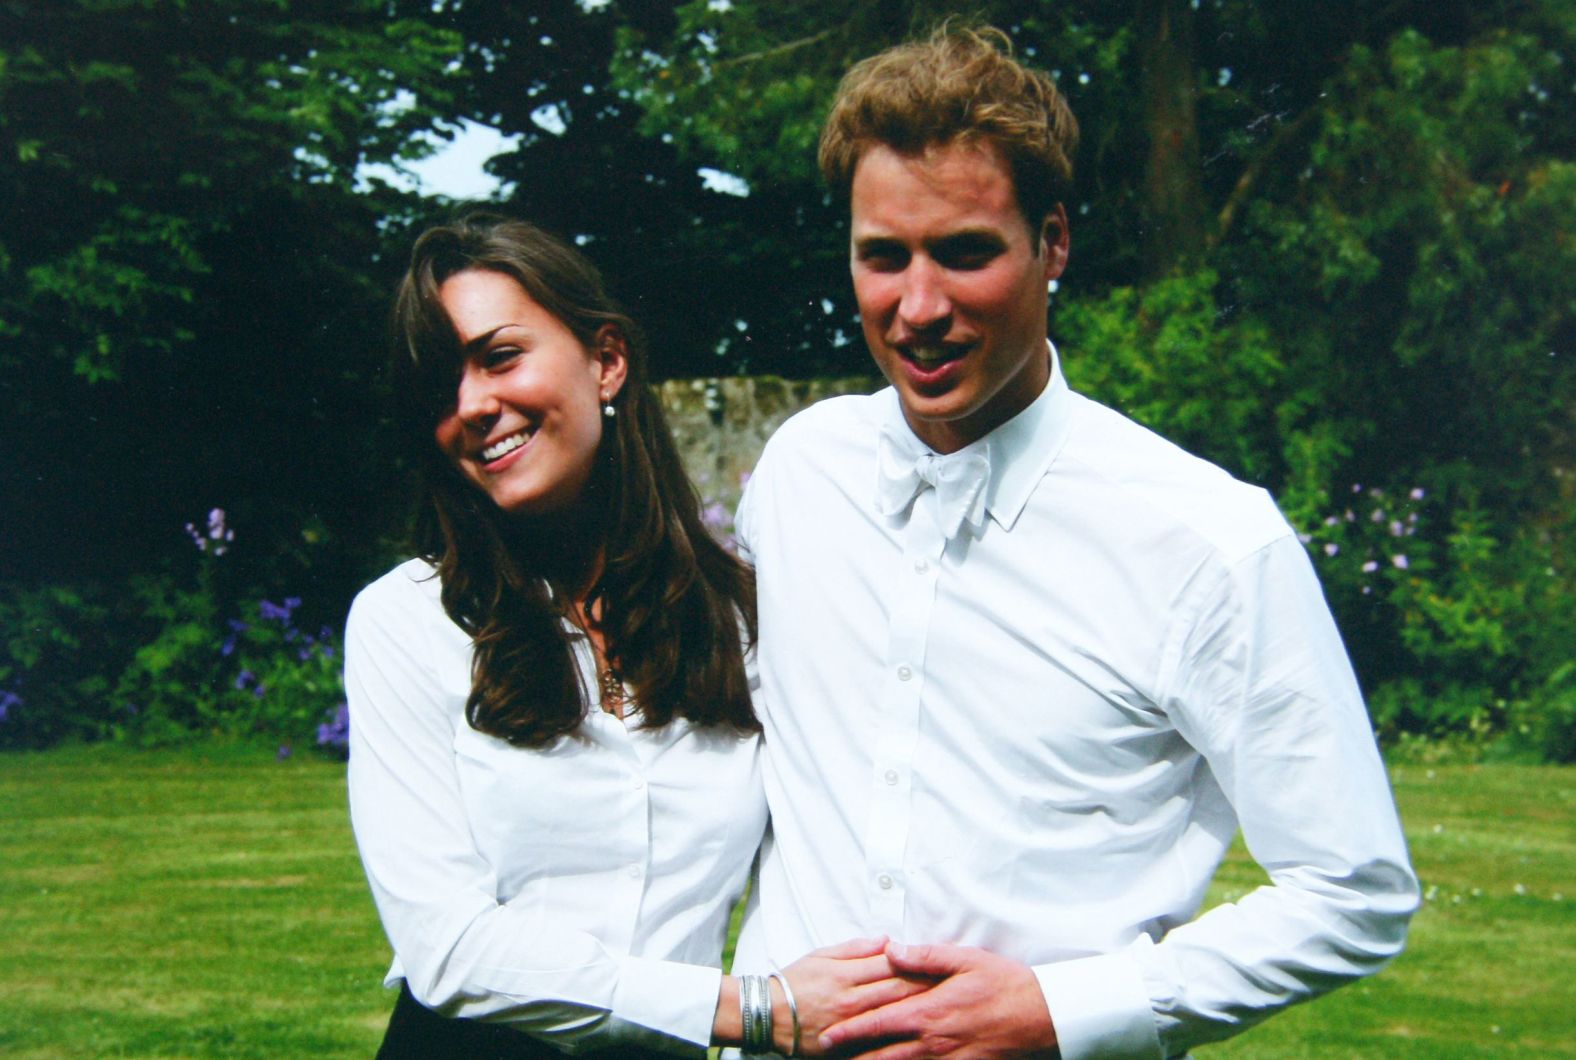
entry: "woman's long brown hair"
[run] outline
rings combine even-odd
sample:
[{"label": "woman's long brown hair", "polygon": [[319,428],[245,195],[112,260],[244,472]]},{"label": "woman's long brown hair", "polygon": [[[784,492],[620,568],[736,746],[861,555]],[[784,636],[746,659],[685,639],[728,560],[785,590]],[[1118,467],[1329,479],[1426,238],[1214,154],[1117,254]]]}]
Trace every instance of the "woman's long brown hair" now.
[{"label": "woman's long brown hair", "polygon": [[[744,646],[756,638],[754,572],[712,538],[700,518],[700,500],[683,468],[656,395],[648,385],[643,336],[607,295],[596,267],[570,246],[526,222],[474,214],[450,225],[430,229],[418,239],[395,299],[393,369],[401,419],[421,457],[421,494],[415,526],[415,547],[439,572],[444,610],[474,640],[473,675],[466,716],[474,728],[521,746],[540,747],[576,730],[588,705],[564,622],[576,586],[574,564],[563,582],[564,558],[601,556],[600,571],[585,598],[584,613],[597,615],[608,663],[632,688],[645,725],[664,726],[677,717],[747,731],[758,730],[743,664]],[[606,325],[617,329],[627,348],[628,370],[575,518],[512,519],[460,475],[434,444],[433,428],[455,401],[463,352],[438,295],[446,278],[472,268],[507,274],[592,350]]]}]

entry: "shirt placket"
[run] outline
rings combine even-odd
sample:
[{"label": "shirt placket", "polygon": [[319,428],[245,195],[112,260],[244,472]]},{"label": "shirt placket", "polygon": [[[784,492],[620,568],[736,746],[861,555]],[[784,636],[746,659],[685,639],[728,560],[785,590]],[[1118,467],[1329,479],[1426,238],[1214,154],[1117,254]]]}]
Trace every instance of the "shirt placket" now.
[{"label": "shirt placket", "polygon": [[927,488],[916,500],[904,531],[902,560],[888,602],[889,626],[879,707],[879,720],[870,779],[870,810],[863,843],[866,855],[866,886],[874,931],[902,938],[906,889],[904,857],[912,821],[913,766],[925,678],[926,649],[940,566],[946,540],[939,528],[935,490]]},{"label": "shirt placket", "polygon": [[[612,871],[608,880],[611,892],[607,920],[607,942],[625,952],[634,946],[637,923],[650,869],[652,853],[649,765],[625,721],[602,710],[599,701],[586,716],[589,737],[608,751],[624,768],[625,778],[618,791],[604,793],[597,816],[609,812],[613,819],[605,821],[608,848],[616,853],[622,867]],[[596,677],[595,662],[587,647],[580,660],[584,680]]]}]

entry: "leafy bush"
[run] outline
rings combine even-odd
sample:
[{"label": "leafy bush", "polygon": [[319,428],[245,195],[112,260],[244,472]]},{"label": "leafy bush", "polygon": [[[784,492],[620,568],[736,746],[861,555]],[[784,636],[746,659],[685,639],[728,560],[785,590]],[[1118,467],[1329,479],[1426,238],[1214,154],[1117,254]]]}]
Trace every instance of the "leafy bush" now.
[{"label": "leafy bush", "polygon": [[129,576],[118,593],[59,587],[8,592],[0,603],[0,748],[40,747],[65,739],[122,740],[146,746],[177,743],[204,735],[278,741],[284,754],[295,744],[315,744],[337,754],[344,751],[348,719],[344,710],[338,635],[326,624],[311,632],[300,623],[301,598],[288,596],[280,602],[237,588],[226,554],[235,535],[216,508],[204,528],[186,527],[196,546],[195,568]]},{"label": "leafy bush", "polygon": [[11,585],[0,586],[0,748],[39,748],[66,739],[99,738],[113,722],[113,707],[108,695],[117,663],[128,651],[102,591],[97,586],[31,588]]}]

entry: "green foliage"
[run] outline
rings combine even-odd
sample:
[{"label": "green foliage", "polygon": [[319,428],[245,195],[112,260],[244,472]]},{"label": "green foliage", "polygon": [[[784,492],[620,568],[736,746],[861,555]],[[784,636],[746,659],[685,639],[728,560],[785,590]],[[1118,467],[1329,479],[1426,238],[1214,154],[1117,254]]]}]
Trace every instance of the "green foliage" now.
[{"label": "green foliage", "polygon": [[[286,0],[266,5],[230,0],[194,5],[173,2],[107,3],[65,2],[10,4],[0,45],[0,203],[10,206],[0,237],[6,283],[0,302],[5,331],[30,336],[26,348],[0,344],[0,364],[47,356],[90,382],[120,378],[133,358],[168,353],[196,337],[194,306],[214,266],[209,240],[223,235],[273,190],[304,201],[332,188],[348,194],[360,162],[394,160],[412,149],[412,134],[431,123],[430,105],[448,97],[437,76],[457,40],[415,19],[389,18],[387,5],[371,0],[347,0],[325,5]],[[422,92],[429,107],[406,104],[410,92]]]},{"label": "green foliage", "polygon": [[108,698],[117,651],[124,648],[103,593],[95,587],[48,586],[33,588],[14,583],[0,586],[0,729],[0,749],[41,747],[66,739],[100,736],[113,709]]},{"label": "green foliage", "polygon": [[143,747],[188,742],[200,737],[263,738],[287,747],[316,745],[336,754],[344,748],[342,666],[337,635],[327,624],[313,632],[302,626],[299,597],[275,602],[240,584],[233,558],[226,558],[233,535],[220,511],[213,512],[206,531],[187,528],[199,548],[195,567],[127,577],[116,594],[58,587],[15,591],[0,608],[0,749],[35,748],[70,739],[126,741]]},{"label": "green foliage", "polygon": [[146,576],[132,579],[129,587],[145,632],[126,669],[120,673],[113,692],[116,700],[125,704],[128,717],[113,729],[112,735],[147,745],[175,742],[188,733],[205,729],[212,719],[222,715],[221,675],[214,664],[218,649],[214,635],[219,624],[219,603],[209,583],[187,591],[166,578]]},{"label": "green foliage", "polygon": [[1284,394],[1285,373],[1277,346],[1260,322],[1252,319],[1228,320],[1216,301],[1217,275],[1206,270],[1174,276],[1140,289],[1120,286],[1097,298],[1083,298],[1057,310],[1055,327],[1069,380],[1085,394],[1121,410],[1176,443],[1255,481],[1274,481],[1283,477],[1283,456],[1279,451],[1278,424],[1299,415],[1298,396]]},{"label": "green foliage", "polygon": [[339,645],[335,632],[325,625],[315,634],[301,628],[295,613],[302,601],[293,597],[277,602],[248,596],[243,616],[222,613],[212,577],[204,577],[196,590],[182,590],[165,579],[139,579],[133,586],[152,634],[138,648],[115,684],[114,700],[129,705],[128,715],[115,726],[112,735],[146,746],[185,742],[201,736],[253,737],[276,741],[284,748],[328,743],[318,730],[344,702]]}]

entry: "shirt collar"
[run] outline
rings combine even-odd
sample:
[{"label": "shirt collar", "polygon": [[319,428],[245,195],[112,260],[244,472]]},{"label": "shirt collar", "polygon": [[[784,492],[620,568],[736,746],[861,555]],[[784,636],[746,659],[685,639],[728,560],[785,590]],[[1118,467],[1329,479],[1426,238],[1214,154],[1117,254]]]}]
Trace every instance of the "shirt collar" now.
[{"label": "shirt collar", "polygon": [[[1072,396],[1061,371],[1056,347],[1046,340],[1051,363],[1050,379],[1041,394],[1013,418],[964,448],[961,453],[983,448],[988,450],[992,474],[986,492],[987,513],[1005,530],[1010,531],[1026,505],[1034,490],[1065,444],[1072,410]],[[913,435],[904,417],[895,388],[888,388],[887,422]]]}]

